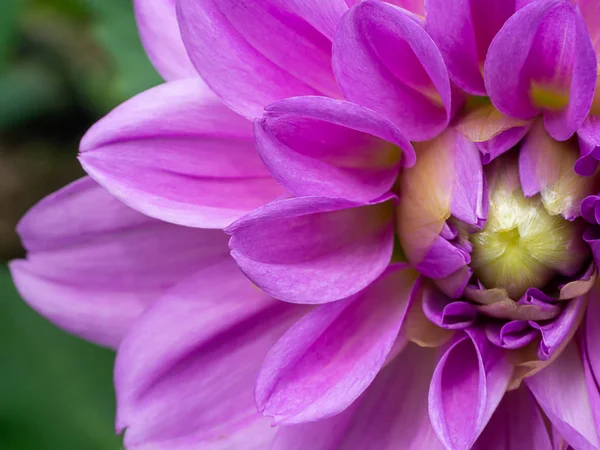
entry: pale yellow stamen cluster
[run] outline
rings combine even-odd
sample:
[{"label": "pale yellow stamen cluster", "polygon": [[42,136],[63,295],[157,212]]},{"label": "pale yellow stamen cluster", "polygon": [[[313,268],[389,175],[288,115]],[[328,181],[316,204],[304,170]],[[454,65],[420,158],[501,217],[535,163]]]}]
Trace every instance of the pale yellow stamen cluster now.
[{"label": "pale yellow stamen cluster", "polygon": [[487,288],[504,288],[512,298],[517,299],[530,287],[543,288],[561,268],[564,261],[570,258],[572,243],[579,231],[575,223],[565,220],[561,215],[550,215],[539,196],[525,198],[516,180],[516,169],[511,163],[501,169],[490,188],[490,205],[488,219],[484,230],[469,237],[473,245],[472,264],[475,274]]}]

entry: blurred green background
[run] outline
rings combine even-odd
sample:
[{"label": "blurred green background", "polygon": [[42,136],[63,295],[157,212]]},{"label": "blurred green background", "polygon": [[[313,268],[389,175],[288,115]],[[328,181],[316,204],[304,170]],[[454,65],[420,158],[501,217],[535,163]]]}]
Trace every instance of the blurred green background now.
[{"label": "blurred green background", "polygon": [[5,264],[7,260],[24,255],[14,228],[20,216],[42,197],[82,175],[76,156],[79,139],[92,123],[122,101],[161,81],[144,54],[136,30],[131,0],[0,0],[0,259],[0,362],[0,450],[117,450],[122,448],[121,439],[113,434],[114,394],[112,387],[113,353],[70,336],[55,328],[28,308],[15,291]]}]

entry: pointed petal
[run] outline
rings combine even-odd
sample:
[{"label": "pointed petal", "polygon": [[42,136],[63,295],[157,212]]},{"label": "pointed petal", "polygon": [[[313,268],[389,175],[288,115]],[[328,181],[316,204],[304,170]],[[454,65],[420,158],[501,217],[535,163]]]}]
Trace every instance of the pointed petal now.
[{"label": "pointed petal", "polygon": [[24,216],[18,227],[18,231],[28,252],[27,259],[12,261],[10,268],[17,288],[27,303],[58,326],[72,333],[102,345],[116,347],[135,319],[157,298],[173,285],[202,268],[227,258],[227,236],[219,230],[198,230],[176,226],[149,218],[127,207],[87,176],[41,201]]},{"label": "pointed petal", "polygon": [[257,285],[275,298],[297,303],[325,303],[345,298],[358,292],[370,284],[384,271],[391,259],[394,236],[392,200],[384,198],[372,204],[351,202],[340,199],[329,199],[317,197],[302,197],[276,201],[245,216],[230,226],[226,232],[232,235],[230,243],[231,253],[246,275]]},{"label": "pointed petal", "polygon": [[257,380],[256,398],[259,409],[263,414],[273,417],[277,424],[289,424],[320,420],[343,411],[367,388],[382,367],[397,337],[404,319],[412,286],[417,276],[416,272],[406,266],[392,266],[374,283],[353,297],[337,302],[319,306],[304,317],[289,330],[268,354]]},{"label": "pointed petal", "polygon": [[302,95],[323,95],[336,97],[340,96],[331,68],[331,41],[306,21],[290,11],[298,8],[297,1],[288,7],[285,2],[277,0],[200,0],[178,0],[179,20],[183,39],[193,64],[206,82],[229,107],[248,118],[260,117],[264,106],[284,98]]},{"label": "pointed petal", "polygon": [[574,170],[574,166],[577,159],[577,148],[569,142],[557,142],[546,132],[539,121],[534,124],[522,144],[519,156],[519,172],[522,189],[525,196],[530,197],[540,193],[545,207],[551,214],[561,214],[570,221],[580,215],[580,205],[585,197],[595,192],[596,184],[594,178],[584,178],[577,175]]},{"label": "pointed petal", "polygon": [[333,46],[333,67],[339,84],[347,99],[379,112],[395,123],[410,140],[427,140],[440,133],[447,125],[452,112],[451,88],[446,68],[441,55],[435,44],[424,29],[413,16],[398,7],[379,1],[368,0],[359,3],[343,16]]},{"label": "pointed petal", "polygon": [[134,5],[137,23],[141,39],[147,54],[155,67],[165,80],[174,80],[199,76],[190,61],[182,41],[176,14],[176,0],[134,0]]},{"label": "pointed petal", "polygon": [[461,88],[473,95],[486,95],[483,77],[483,65],[488,48],[493,38],[505,22],[515,11],[515,0],[428,0],[426,28],[438,46],[443,56],[452,80]]},{"label": "pointed petal", "polygon": [[532,395],[524,386],[520,388],[506,393],[485,429],[471,450],[543,450],[552,448],[551,441],[542,416]]},{"label": "pointed petal", "polygon": [[257,155],[252,138],[252,123],[225,108],[198,78],[168,83],[149,90],[122,104],[91,128],[81,141],[81,162],[88,173],[115,195],[132,207],[150,216],[182,225],[206,228],[223,228],[243,214],[280,196],[284,191],[270,176]]},{"label": "pointed petal", "polygon": [[413,147],[394,125],[370,110],[348,102],[321,97],[298,97],[281,101],[268,107],[265,116],[255,125],[255,134],[259,153],[274,177],[290,192],[299,196],[319,196],[360,201],[368,201],[386,194],[395,182],[402,161],[405,165],[414,165],[415,157]]},{"label": "pointed petal", "polygon": [[566,140],[573,134],[585,119],[590,109],[597,77],[596,58],[582,17],[574,4],[566,0],[549,0],[530,3],[515,13],[506,23],[491,44],[485,64],[485,79],[487,90],[494,105],[505,114],[524,119],[530,118],[543,111],[545,126],[554,139]]},{"label": "pointed petal", "polygon": [[537,374],[525,379],[526,384],[532,392],[541,408],[552,423],[571,446],[578,450],[592,450],[600,447],[585,381],[584,369],[581,357],[575,343],[571,342],[568,346],[554,362]]},{"label": "pointed petal", "polygon": [[433,376],[429,394],[429,412],[434,430],[448,450],[469,450],[483,430],[506,391],[512,374],[512,366],[505,358],[502,350],[492,345],[481,330],[470,329],[450,345],[439,361]]},{"label": "pointed petal", "polygon": [[373,383],[353,405],[340,414],[328,419],[312,423],[282,427],[278,432],[271,450],[327,450],[331,449],[358,450],[371,449],[384,450],[396,450],[400,442],[403,450],[443,450],[443,446],[436,437],[432,429],[427,412],[427,391],[435,363],[435,351],[420,348],[410,344],[406,349],[381,371]]},{"label": "pointed petal", "polygon": [[[272,300],[251,285],[229,259],[222,263],[203,270],[181,283],[159,300],[136,324],[119,349],[115,370],[115,381],[118,403],[117,426],[119,431],[126,429],[125,443],[128,448],[213,449],[240,448],[265,449],[274,433],[267,421],[257,413],[253,398],[254,381],[262,360],[269,349],[287,328],[306,309]],[[251,437],[252,441],[244,442],[242,438]]]}]

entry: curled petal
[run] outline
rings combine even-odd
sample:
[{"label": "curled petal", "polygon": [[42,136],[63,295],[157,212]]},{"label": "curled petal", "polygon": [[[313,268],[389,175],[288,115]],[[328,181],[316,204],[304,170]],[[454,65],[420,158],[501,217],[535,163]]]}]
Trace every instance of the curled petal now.
[{"label": "curled petal", "polygon": [[308,449],[321,450],[342,448],[346,450],[362,450],[370,448],[381,450],[395,450],[400,442],[403,450],[440,450],[444,448],[433,432],[427,412],[427,391],[435,363],[435,351],[410,345],[380,372],[371,385],[354,404],[343,412],[331,418],[311,423],[281,427],[270,450],[301,450]]},{"label": "curled petal", "polygon": [[531,327],[539,330],[542,338],[538,350],[538,358],[542,361],[546,361],[565,344],[572,337],[582,320],[587,302],[586,297],[584,296],[569,301],[562,312],[554,320],[544,324],[532,321],[529,322]]},{"label": "curled petal", "polygon": [[523,347],[531,343],[538,335],[538,331],[530,327],[528,321],[524,320],[512,320],[505,323],[499,323],[491,322],[487,324],[485,329],[487,338],[496,346],[507,349],[515,349]]},{"label": "curled petal", "polygon": [[525,383],[534,395],[539,405],[552,424],[573,448],[589,450],[599,448],[600,444],[597,434],[585,380],[584,369],[581,357],[575,343],[571,342],[556,360],[538,373],[525,379]]},{"label": "curled petal", "polygon": [[137,23],[141,39],[147,54],[155,67],[165,80],[174,80],[199,76],[190,61],[182,41],[176,14],[176,0],[134,0],[134,5]]},{"label": "curled petal", "polygon": [[319,420],[343,411],[367,388],[382,367],[397,337],[406,314],[408,302],[413,284],[417,276],[416,272],[406,267],[392,266],[382,276],[366,289],[347,299],[317,307],[301,319],[284,335],[268,354],[257,380],[256,398],[259,409],[262,413],[273,417],[277,424],[287,424]]},{"label": "curled petal", "polygon": [[260,155],[274,177],[289,191],[298,196],[320,196],[361,201],[368,201],[381,196],[389,191],[396,179],[401,164],[411,166],[415,161],[415,153],[410,143],[393,124],[372,111],[348,102],[321,97],[298,97],[281,101],[268,107],[264,116],[255,126],[256,141]]},{"label": "curled petal", "polygon": [[551,441],[542,416],[532,395],[525,387],[506,393],[487,426],[471,450],[540,450],[552,448]]},{"label": "curled petal", "polygon": [[182,225],[206,228],[223,228],[243,214],[280,196],[284,191],[267,172],[256,152],[252,138],[252,123],[226,108],[206,87],[200,79],[188,79],[168,83],[149,90],[122,104],[91,128],[81,141],[81,163],[89,174],[127,204],[150,216]]},{"label": "curled petal", "polygon": [[117,396],[117,430],[126,429],[125,443],[128,448],[166,448],[180,450],[195,448],[245,448],[261,450],[267,446],[275,431],[256,411],[253,396],[254,381],[263,358],[287,327],[301,316],[307,309],[270,299],[250,284],[231,260],[198,272],[177,286],[164,296],[137,322],[120,347],[116,360],[115,381]]},{"label": "curled petal", "polygon": [[577,156],[577,149],[571,143],[563,142],[557,142],[548,135],[539,121],[532,128],[524,140],[519,155],[519,175],[523,192],[526,197],[531,197],[539,193],[546,210],[552,214],[562,214],[567,220],[572,220],[580,215],[580,206],[584,198],[597,190],[597,181],[592,178],[581,177],[575,172],[574,167]]},{"label": "curled petal", "polygon": [[418,21],[405,11],[392,5],[372,0],[368,0],[359,3],[344,15],[336,34],[333,46],[333,68],[339,84],[347,99],[382,113],[399,127],[410,140],[427,140],[440,133],[447,125],[453,110],[450,81],[441,55],[435,44]]},{"label": "curled petal", "polygon": [[488,48],[492,40],[504,23],[515,11],[515,0],[428,0],[426,28],[442,52],[452,80],[460,87],[471,94],[478,95],[486,95],[483,77],[483,66]]},{"label": "curled petal", "polygon": [[454,273],[470,262],[469,252],[460,238],[460,230],[449,230],[446,221],[453,216],[474,227],[480,227],[487,217],[487,203],[486,186],[478,151],[475,145],[454,129],[449,129],[434,140],[416,145],[418,157],[417,164],[412,168],[403,172],[399,182],[400,195],[396,218],[400,242],[409,262],[425,275],[432,278],[444,278]]},{"label": "curled petal", "polygon": [[27,303],[54,323],[70,332],[99,344],[116,348],[137,317],[155,300],[171,287],[200,269],[227,258],[227,236],[219,230],[199,230],[177,226],[149,218],[127,207],[87,176],[41,201],[24,216],[18,226],[18,231],[28,252],[27,259],[12,261],[10,267],[17,288]]},{"label": "curled petal", "polygon": [[316,197],[301,197],[276,201],[254,211],[232,224],[226,231],[232,235],[230,243],[231,253],[247,276],[258,286],[274,297],[296,303],[326,303],[353,295],[370,284],[385,270],[392,256],[394,233],[392,200],[388,197],[371,204]]},{"label": "curled petal", "polygon": [[506,23],[491,44],[485,64],[485,77],[486,87],[492,101],[499,110],[514,117],[527,119],[543,112],[545,126],[554,139],[566,140],[578,129],[590,111],[597,77],[597,62],[585,23],[576,5],[568,0],[534,1],[515,13]]},{"label": "curled petal", "polygon": [[428,319],[424,312],[424,304],[426,292],[429,288],[428,284],[422,276],[417,279],[414,285],[411,294],[410,304],[403,329],[403,332],[408,340],[422,347],[437,347],[445,343],[452,337],[453,333],[451,330],[442,328],[436,325],[434,325],[432,321]]},{"label": "curled petal", "polygon": [[433,323],[441,328],[452,329],[462,329],[467,328],[473,325],[477,317],[477,309],[470,303],[462,301],[452,301],[441,292],[436,289],[432,286],[426,285],[422,296],[422,301],[423,311],[426,317]]},{"label": "curled petal", "polygon": [[482,331],[477,329],[471,329],[456,339],[447,349],[438,363],[433,376],[429,394],[429,412],[433,427],[440,440],[450,450],[468,450],[475,442],[490,419],[508,387],[512,372],[512,366],[505,358],[501,350],[489,342]]},{"label": "curled petal", "polygon": [[[260,117],[264,106],[284,98],[302,95],[323,95],[339,97],[340,93],[331,70],[331,41],[296,13],[301,6],[297,1],[290,5],[278,0],[224,0],[178,0],[179,19],[183,40],[193,64],[201,76],[222,100],[235,111],[249,118]],[[306,5],[305,13],[310,14],[310,5]],[[324,20],[313,17],[312,22]]]}]

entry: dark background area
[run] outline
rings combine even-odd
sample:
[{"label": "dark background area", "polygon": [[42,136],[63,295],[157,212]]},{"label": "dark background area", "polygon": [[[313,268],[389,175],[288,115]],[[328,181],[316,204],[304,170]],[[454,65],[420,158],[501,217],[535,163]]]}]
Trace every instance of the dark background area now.
[{"label": "dark background area", "polygon": [[131,0],[0,0],[0,360],[0,450],[117,450],[121,448],[121,439],[114,435],[114,393],[112,387],[113,352],[82,341],[57,329],[30,309],[17,295],[6,267],[6,261],[24,255],[14,228],[21,215],[41,198],[84,174],[76,159],[79,140],[88,127],[120,102],[161,81],[144,54],[136,30]]}]

